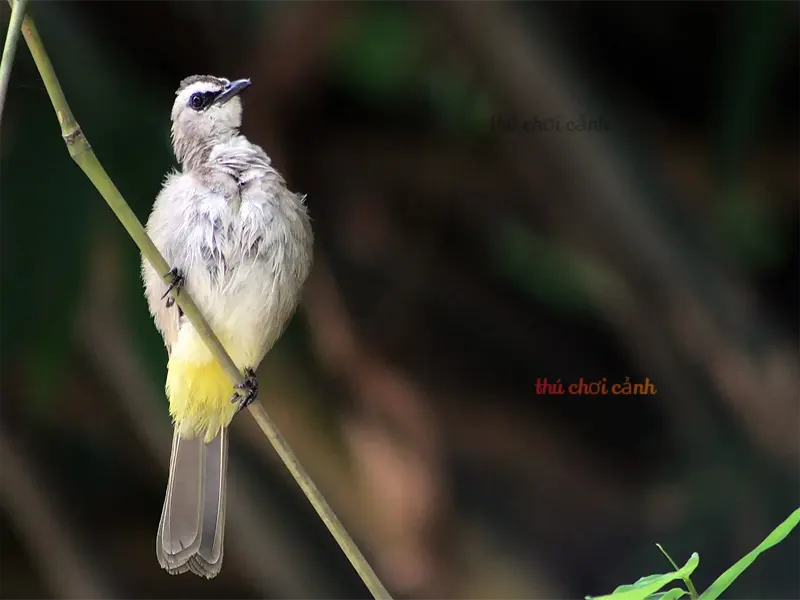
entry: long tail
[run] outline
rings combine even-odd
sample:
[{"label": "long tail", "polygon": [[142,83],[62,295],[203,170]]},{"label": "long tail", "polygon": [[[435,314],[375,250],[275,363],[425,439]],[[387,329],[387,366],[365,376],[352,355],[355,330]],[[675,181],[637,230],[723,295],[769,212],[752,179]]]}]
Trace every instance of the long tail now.
[{"label": "long tail", "polygon": [[210,579],[218,574],[222,566],[226,497],[226,476],[228,441],[228,428],[222,428],[217,436],[210,442],[206,444],[201,436],[189,440],[182,438],[176,428],[173,439],[168,486],[157,536],[156,551],[159,564],[171,574],[179,574],[188,571]]}]

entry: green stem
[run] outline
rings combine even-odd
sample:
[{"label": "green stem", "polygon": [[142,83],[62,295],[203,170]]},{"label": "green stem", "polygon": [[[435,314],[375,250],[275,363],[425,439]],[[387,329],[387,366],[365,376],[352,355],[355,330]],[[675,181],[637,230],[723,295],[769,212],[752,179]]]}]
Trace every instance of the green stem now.
[{"label": "green stem", "polygon": [[13,6],[7,34],[2,56],[2,61],[0,61],[0,119],[2,118],[10,77],[18,40],[28,0],[18,0]]},{"label": "green stem", "polygon": [[[693,584],[689,576],[688,575],[681,578],[687,586],[690,596],[692,600],[698,600],[698,595],[696,589]],[[660,544],[655,544],[658,548],[671,564],[674,568],[676,572],[680,570],[678,566]]]},{"label": "green stem", "polygon": [[[167,275],[170,267],[147,234],[145,230],[101,165],[77,122],[73,116],[31,17],[26,16],[22,23],[22,32],[53,104],[69,154],[94,185],[106,201],[144,256],[168,284],[171,278]],[[249,405],[249,411],[282,460],[369,590],[376,599],[391,599],[390,595],[297,458],[259,401]],[[173,289],[170,293],[235,385],[241,383],[244,378],[184,288],[179,294]],[[9,1],[12,5],[12,15],[23,13],[25,0]],[[0,69],[4,73],[10,70],[11,57],[4,52]]]}]

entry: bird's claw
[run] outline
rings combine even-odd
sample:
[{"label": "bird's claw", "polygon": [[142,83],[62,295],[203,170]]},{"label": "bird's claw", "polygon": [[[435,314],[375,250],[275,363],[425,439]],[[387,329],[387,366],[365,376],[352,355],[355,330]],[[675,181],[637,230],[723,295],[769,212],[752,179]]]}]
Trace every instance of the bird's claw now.
[{"label": "bird's claw", "polygon": [[231,399],[231,403],[239,403],[237,413],[247,407],[256,399],[258,392],[258,383],[253,370],[249,368],[245,370],[246,377],[243,382],[235,385],[234,387],[237,391],[233,395]]},{"label": "bird's claw", "polygon": [[174,288],[177,296],[185,282],[185,278],[181,271],[174,267],[164,275],[164,277],[171,277],[171,281],[161,298],[162,300],[166,298],[166,307],[171,308],[175,303],[174,297],[167,297]]}]

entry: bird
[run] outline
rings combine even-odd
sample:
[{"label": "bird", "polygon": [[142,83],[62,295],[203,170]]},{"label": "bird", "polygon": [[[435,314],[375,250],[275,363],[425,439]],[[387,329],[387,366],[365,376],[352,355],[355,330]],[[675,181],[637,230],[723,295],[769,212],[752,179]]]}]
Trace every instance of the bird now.
[{"label": "bird", "polygon": [[[160,273],[142,256],[142,277],[149,310],[166,346],[168,358],[165,390],[173,423],[173,436],[166,496],[157,533],[156,553],[160,566],[172,575],[188,572],[210,579],[219,574],[223,558],[229,429],[233,416],[257,398],[258,384],[254,371],[282,334],[298,306],[312,263],[314,237],[304,195],[292,192],[263,149],[241,134],[242,94],[251,84],[250,78],[233,80],[209,75],[194,75],[181,80],[171,111],[171,144],[180,167],[168,173],[156,198],[145,229],[171,268],[168,273]],[[186,291],[246,379],[235,387],[173,298]]]}]

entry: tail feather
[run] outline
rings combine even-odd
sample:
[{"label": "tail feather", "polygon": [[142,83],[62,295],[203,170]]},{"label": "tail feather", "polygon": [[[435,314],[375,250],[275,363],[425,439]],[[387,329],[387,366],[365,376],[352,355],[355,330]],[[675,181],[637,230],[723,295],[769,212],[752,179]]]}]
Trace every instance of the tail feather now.
[{"label": "tail feather", "polygon": [[222,565],[225,515],[228,432],[226,427],[208,444],[204,443],[202,437],[191,439],[182,438],[177,427],[173,439],[168,487],[158,531],[156,553],[160,564],[171,574],[179,574],[189,571],[211,579],[218,574]]},{"label": "tail feather", "polygon": [[222,563],[225,519],[226,493],[226,477],[228,437],[228,430],[224,427],[214,439],[206,445],[206,476],[204,488],[204,510],[203,527],[200,545],[196,554],[189,560],[189,567],[195,573],[202,576],[213,577],[219,572]]}]

